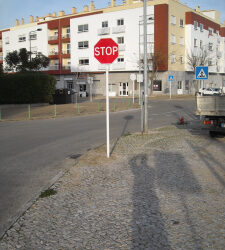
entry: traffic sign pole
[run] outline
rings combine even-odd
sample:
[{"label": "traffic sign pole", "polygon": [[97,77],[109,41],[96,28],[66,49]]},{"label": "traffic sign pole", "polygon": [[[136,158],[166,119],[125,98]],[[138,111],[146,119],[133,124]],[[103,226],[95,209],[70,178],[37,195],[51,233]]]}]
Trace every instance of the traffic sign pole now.
[{"label": "traffic sign pole", "polygon": [[109,159],[110,155],[110,151],[109,136],[109,66],[110,65],[106,64],[106,130],[107,146],[107,156]]},{"label": "traffic sign pole", "polygon": [[171,98],[171,80],[170,82],[170,100]]},{"label": "traffic sign pole", "polygon": [[102,38],[95,44],[94,49],[94,57],[102,64],[106,64],[106,137],[107,151],[107,155],[108,159],[110,157],[110,153],[109,128],[109,64],[111,64],[118,56],[119,55],[118,50],[118,44],[110,38]]}]

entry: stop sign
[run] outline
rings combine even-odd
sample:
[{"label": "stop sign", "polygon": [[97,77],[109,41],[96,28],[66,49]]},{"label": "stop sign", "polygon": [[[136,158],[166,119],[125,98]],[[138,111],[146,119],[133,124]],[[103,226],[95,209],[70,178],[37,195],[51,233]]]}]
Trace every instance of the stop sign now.
[{"label": "stop sign", "polygon": [[109,38],[103,38],[98,41],[94,47],[94,56],[100,63],[105,64],[109,64],[113,62],[118,56],[118,45],[113,39]]}]

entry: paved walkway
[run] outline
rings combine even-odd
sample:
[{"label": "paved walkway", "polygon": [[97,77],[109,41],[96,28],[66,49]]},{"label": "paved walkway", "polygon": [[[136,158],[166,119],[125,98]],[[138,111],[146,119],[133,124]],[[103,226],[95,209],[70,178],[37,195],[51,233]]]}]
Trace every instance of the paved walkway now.
[{"label": "paved walkway", "polygon": [[154,130],[148,135],[126,135],[111,144],[113,152],[110,159],[105,158],[105,146],[98,148],[81,157],[78,163],[52,186],[58,193],[46,198],[38,199],[32,206],[14,225],[6,234],[0,243],[0,249],[98,249],[224,249],[225,241],[225,191],[225,138],[210,138],[206,133],[183,126],[173,126]]}]

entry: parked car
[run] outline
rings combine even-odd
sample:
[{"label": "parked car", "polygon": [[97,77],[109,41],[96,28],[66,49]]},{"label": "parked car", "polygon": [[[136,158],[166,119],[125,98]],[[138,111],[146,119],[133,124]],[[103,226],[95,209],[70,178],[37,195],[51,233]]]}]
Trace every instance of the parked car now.
[{"label": "parked car", "polygon": [[215,95],[220,95],[222,92],[221,88],[200,88],[198,93],[201,95],[205,95],[203,96],[210,95],[208,96]]}]

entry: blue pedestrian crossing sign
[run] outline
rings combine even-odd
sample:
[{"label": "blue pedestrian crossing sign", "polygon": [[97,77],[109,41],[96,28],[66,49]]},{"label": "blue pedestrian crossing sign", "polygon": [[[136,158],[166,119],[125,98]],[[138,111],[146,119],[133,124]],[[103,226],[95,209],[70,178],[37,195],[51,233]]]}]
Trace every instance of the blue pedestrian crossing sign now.
[{"label": "blue pedestrian crossing sign", "polygon": [[168,81],[173,82],[174,80],[174,75],[169,75],[168,77]]},{"label": "blue pedestrian crossing sign", "polygon": [[196,66],[196,80],[207,80],[208,78],[208,67],[206,66]]}]

